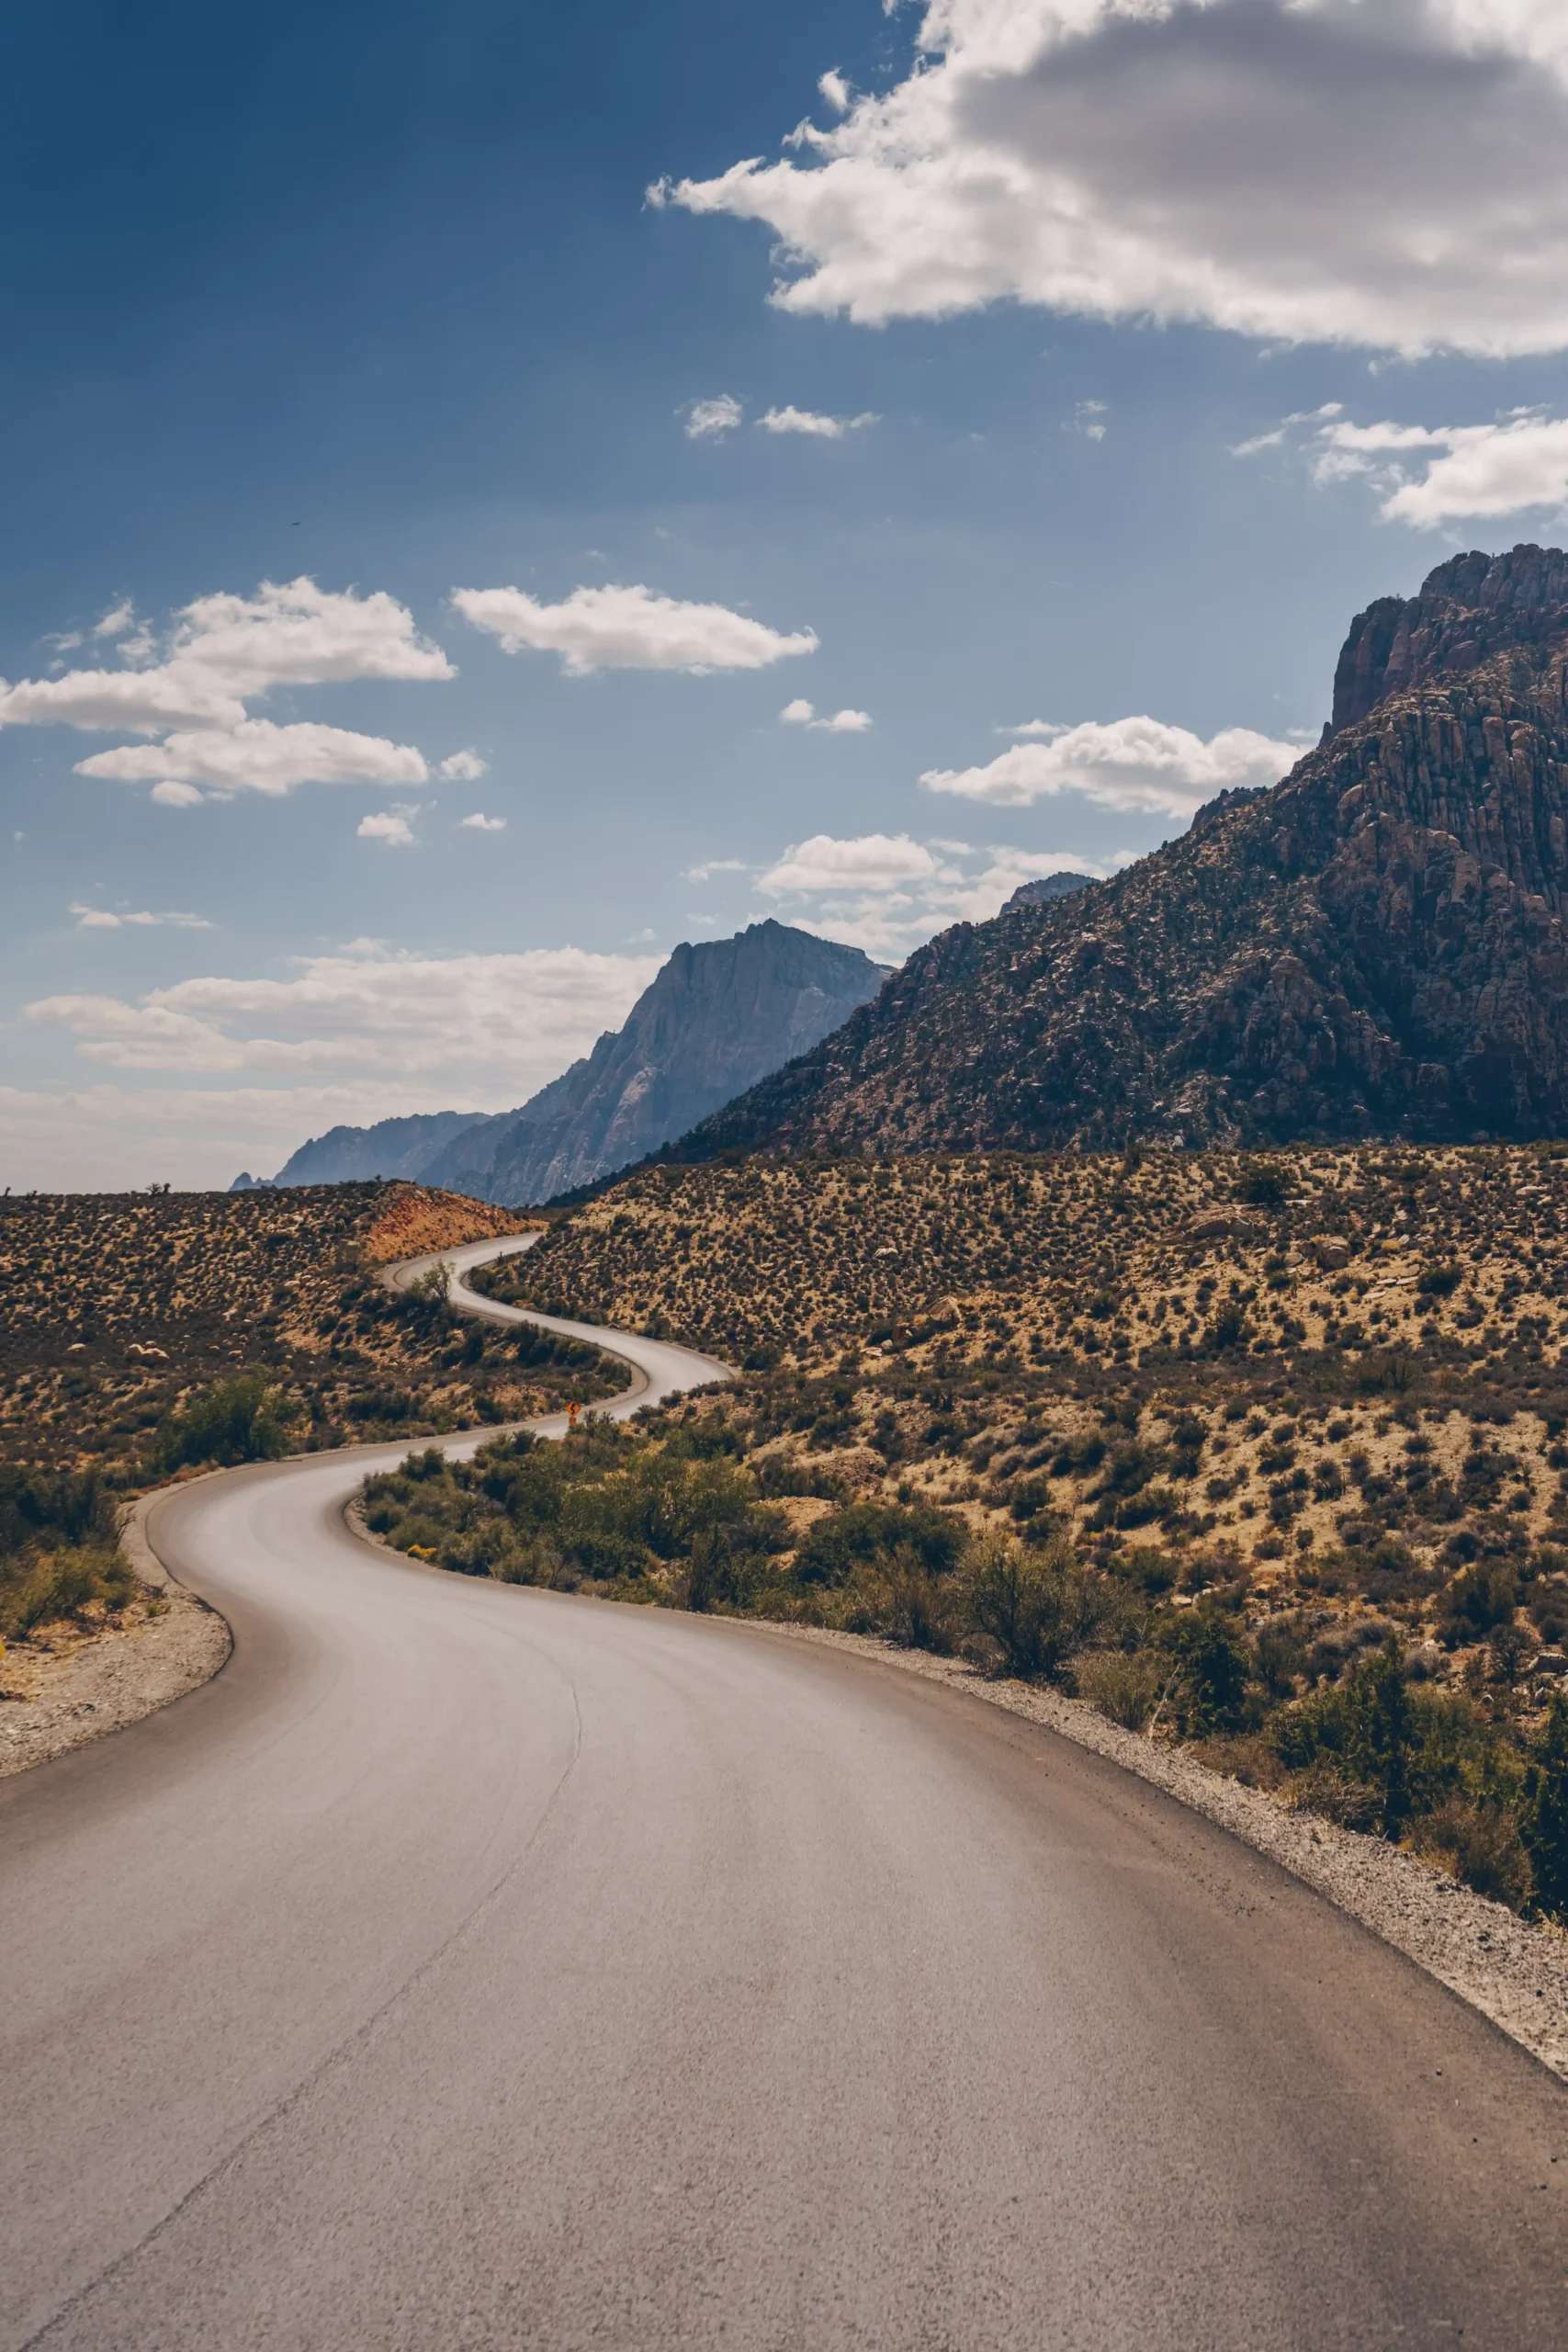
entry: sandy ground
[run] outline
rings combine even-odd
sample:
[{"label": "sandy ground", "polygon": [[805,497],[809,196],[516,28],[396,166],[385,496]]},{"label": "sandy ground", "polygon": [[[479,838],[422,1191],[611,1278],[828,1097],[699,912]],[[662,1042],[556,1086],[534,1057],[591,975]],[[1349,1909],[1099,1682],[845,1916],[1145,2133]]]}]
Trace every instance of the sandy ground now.
[{"label": "sandy ground", "polygon": [[133,1604],[121,1626],[88,1634],[52,1649],[13,1645],[0,1665],[0,1777],[14,1774],[142,1719],[209,1679],[226,1662],[231,1645],[224,1620],[175,1587],[151,1597],[155,1613],[149,1614],[146,1603]]},{"label": "sandy ground", "polygon": [[56,1628],[49,1645],[14,1645],[0,1658],[0,1777],[14,1774],[141,1720],[210,1679],[227,1662],[232,1644],[225,1621],[172,1580],[147,1544],[141,1523],[151,1496],[132,1507],[122,1530],[121,1547],[144,1587],[143,1598],[126,1611],[121,1625],[77,1634]]}]

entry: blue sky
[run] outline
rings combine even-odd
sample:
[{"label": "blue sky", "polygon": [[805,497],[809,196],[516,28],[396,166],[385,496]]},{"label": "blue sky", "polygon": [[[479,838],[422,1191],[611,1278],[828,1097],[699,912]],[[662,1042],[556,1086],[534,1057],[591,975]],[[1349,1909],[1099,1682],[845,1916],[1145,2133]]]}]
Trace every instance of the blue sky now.
[{"label": "blue sky", "polygon": [[1319,728],[1349,615],[1461,547],[1559,536],[1568,475],[1562,349],[1568,341],[1568,28],[1533,0],[946,0],[885,12],[879,0],[514,6],[117,9],[65,0],[0,32],[6,345],[0,370],[7,557],[1,589],[0,1179],[19,1186],[221,1182],[339,1119],[518,1102],[617,1021],[664,952],[771,911],[890,958],[1055,863],[1109,869],[1167,838],[1224,781],[1268,781]]}]

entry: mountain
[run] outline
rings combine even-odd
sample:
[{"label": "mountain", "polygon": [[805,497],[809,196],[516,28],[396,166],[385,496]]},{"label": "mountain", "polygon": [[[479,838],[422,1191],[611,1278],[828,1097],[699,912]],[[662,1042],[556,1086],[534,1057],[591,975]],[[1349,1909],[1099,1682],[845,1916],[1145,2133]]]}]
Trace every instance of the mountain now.
[{"label": "mountain", "polygon": [[1008,907],[1030,904],[1048,903],[1075,893],[1090,883],[1095,878],[1086,874],[1065,872],[1026,881],[1017,888],[1006,903]]},{"label": "mountain", "polygon": [[605,1176],[647,1156],[831,1033],[880,989],[886,973],[857,949],[831,943],[769,919],[728,940],[679,945],[640,998],[621,1031],[602,1035],[591,1053],[518,1110],[472,1125],[421,1165],[421,1181],[505,1204],[541,1202]]},{"label": "mountain", "polygon": [[[414,1179],[427,1161],[459,1135],[483,1121],[484,1114],[445,1112],[388,1119],[366,1128],[340,1125],[301,1146],[270,1182],[276,1186],[368,1181],[378,1177]],[[257,1181],[243,1174],[230,1189],[255,1189]]]},{"label": "mountain", "polygon": [[1522,546],[1506,555],[1463,554],[1436,568],[1414,599],[1384,598],[1355,619],[1341,654],[1325,741],[1273,788],[1226,794],[1198,814],[1189,832],[1116,876],[1045,905],[1012,904],[989,924],[957,926],[921,949],[840,1033],[703,1124],[669,1156],[696,1161],[732,1149],[852,1151],[1117,1147],[1140,1136],[1194,1146],[1395,1134],[1436,1142],[1568,1133],[1568,555]]}]

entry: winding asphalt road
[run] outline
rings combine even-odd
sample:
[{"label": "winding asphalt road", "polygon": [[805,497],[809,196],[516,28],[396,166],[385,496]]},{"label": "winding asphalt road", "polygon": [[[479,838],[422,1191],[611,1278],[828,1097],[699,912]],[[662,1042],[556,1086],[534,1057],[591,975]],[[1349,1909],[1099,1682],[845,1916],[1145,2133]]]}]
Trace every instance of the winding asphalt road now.
[{"label": "winding asphalt road", "polygon": [[[424,1573],[353,1538],[342,1505],[389,1447],[232,1472],[171,1494],[151,1517],[156,1550],[234,1626],[234,1657],[216,1681],[134,1729],[0,1785],[0,2344],[98,2352],[1240,2352],[1452,2345],[1557,2352],[1568,2335],[1568,2094],[1497,2031],[1293,1880],[1138,1781],[1002,1712],[886,1668],[753,1627]],[[721,1367],[615,1337],[656,1389],[711,1378]]]}]

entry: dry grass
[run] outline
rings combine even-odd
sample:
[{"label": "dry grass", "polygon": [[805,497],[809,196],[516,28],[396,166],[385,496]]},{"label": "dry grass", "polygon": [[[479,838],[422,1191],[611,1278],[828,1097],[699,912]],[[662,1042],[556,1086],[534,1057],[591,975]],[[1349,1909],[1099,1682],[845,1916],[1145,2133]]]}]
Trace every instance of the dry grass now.
[{"label": "dry grass", "polygon": [[1252,1629],[1286,1618],[1303,1647],[1397,1629],[1430,1679],[1484,1690],[1496,1706],[1533,1718],[1568,1623],[1568,1160],[1549,1150],[1369,1148],[1247,1157],[1148,1152],[1137,1162],[1066,1155],[748,1163],[638,1173],[581,1211],[502,1279],[540,1306],[662,1331],[750,1366],[742,1390],[702,1408],[743,1423],[752,1460],[776,1488],[942,1503],[982,1529],[1058,1536],[1179,1606],[1217,1592],[1236,1600]]}]

